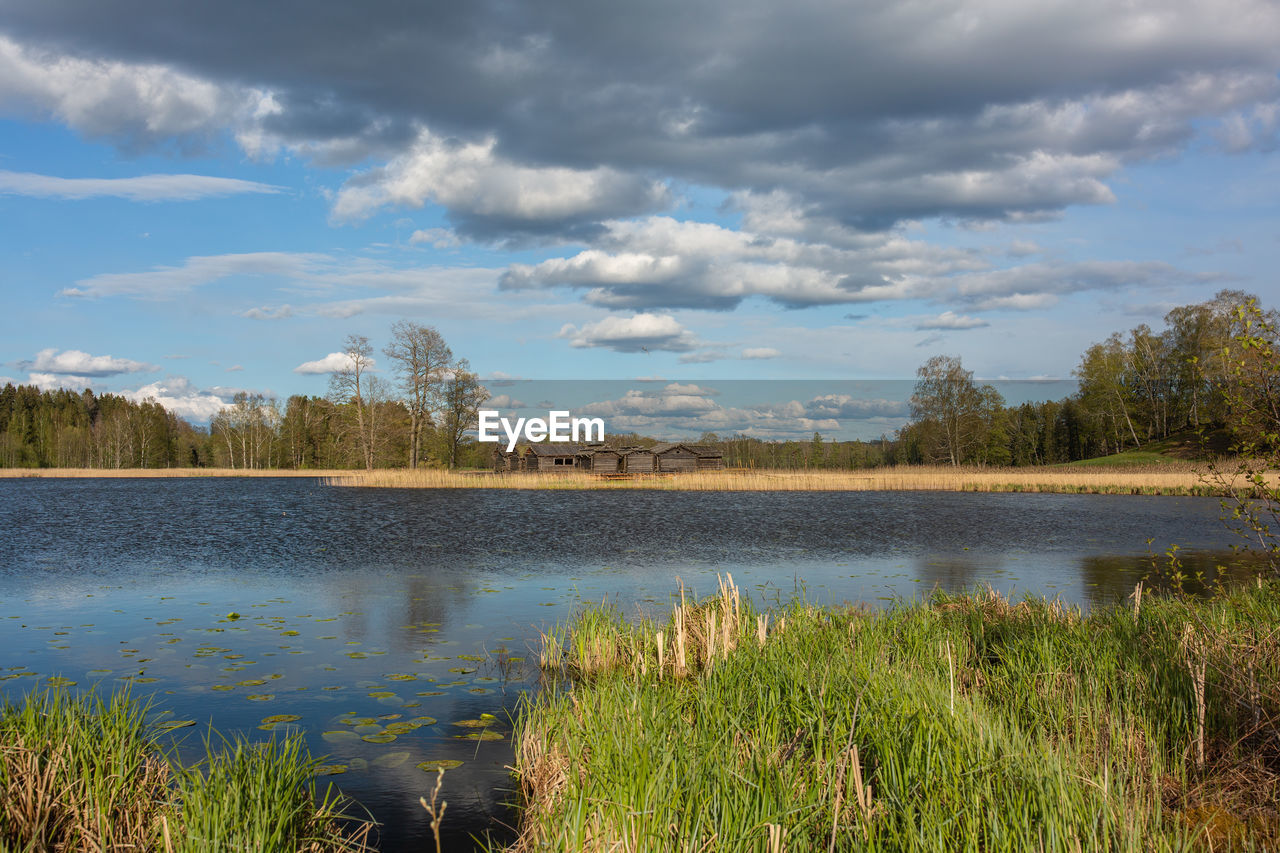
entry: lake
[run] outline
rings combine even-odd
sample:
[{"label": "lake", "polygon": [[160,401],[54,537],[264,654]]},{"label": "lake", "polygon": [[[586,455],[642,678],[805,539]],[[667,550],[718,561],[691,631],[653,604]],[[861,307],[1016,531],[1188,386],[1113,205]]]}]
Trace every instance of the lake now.
[{"label": "lake", "polygon": [[[583,604],[609,599],[630,614],[668,608],[678,578],[700,595],[715,591],[717,573],[728,571],[759,602],[885,602],[984,584],[1015,595],[1036,592],[1088,607],[1128,595],[1157,555],[1176,543],[1189,571],[1233,563],[1229,547],[1240,540],[1222,527],[1217,499],[932,492],[729,493],[620,491],[384,490],[327,487],[308,479],[0,480],[0,690],[12,700],[50,677],[153,696],[156,713],[200,723],[173,733],[183,749],[197,747],[208,723],[226,735],[270,736],[259,728],[272,715],[299,715],[274,731],[302,730],[313,753],[346,771],[326,778],[360,801],[380,822],[383,851],[424,850],[429,824],[417,800],[435,781],[418,763],[442,759],[463,762],[445,776],[449,849],[469,849],[469,838],[510,823],[510,722],[522,692],[536,688],[536,630],[565,619]],[[483,714],[497,715],[499,740],[473,740],[480,730],[460,724]]]}]

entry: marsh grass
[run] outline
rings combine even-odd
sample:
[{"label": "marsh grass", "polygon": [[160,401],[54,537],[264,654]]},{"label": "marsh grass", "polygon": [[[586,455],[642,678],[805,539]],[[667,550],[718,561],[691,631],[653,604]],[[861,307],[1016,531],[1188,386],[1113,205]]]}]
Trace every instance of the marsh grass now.
[{"label": "marsh grass", "polygon": [[149,708],[123,694],[74,696],[65,690],[51,689],[0,709],[0,849],[19,851],[165,851],[254,850],[316,853],[365,850],[370,823],[341,814],[351,805],[330,790],[318,796],[313,777],[314,765],[298,737],[255,745],[243,741],[207,743],[207,758],[196,767],[183,767],[163,752],[147,719]]},{"label": "marsh grass", "polygon": [[244,477],[332,477],[350,472],[336,470],[250,469],[213,468],[148,468],[126,469],[94,468],[0,468],[0,478],[171,478]]},{"label": "marsh grass", "polygon": [[642,475],[621,479],[602,478],[585,472],[557,473],[510,473],[390,470],[366,472],[348,472],[325,478],[327,485],[396,488],[480,488],[582,490],[640,489],[687,491],[880,491],[915,490],[1097,494],[1189,495],[1219,495],[1223,489],[1202,479],[1202,468],[1195,463],[1179,461],[1147,466],[1087,467],[1055,466],[1020,468],[956,468],[944,466],[901,466],[853,471],[807,470],[735,470],[707,471],[673,475]]},{"label": "marsh grass", "polygon": [[1015,603],[991,593],[933,598],[880,611],[792,606],[764,620],[727,580],[712,598],[676,604],[665,622],[626,623],[614,613],[587,611],[559,630],[549,676],[572,679],[523,705],[515,734],[522,820],[515,850],[986,850],[1280,850],[1280,589],[1266,582],[1207,601],[1155,594],[1087,614],[1041,598]]}]

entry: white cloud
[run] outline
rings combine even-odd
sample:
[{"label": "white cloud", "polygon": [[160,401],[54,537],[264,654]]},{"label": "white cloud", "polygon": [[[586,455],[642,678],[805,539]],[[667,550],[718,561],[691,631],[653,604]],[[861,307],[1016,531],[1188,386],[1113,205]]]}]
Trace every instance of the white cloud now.
[{"label": "white cloud", "polygon": [[[351,369],[353,364],[351,356],[344,352],[333,352],[320,359],[303,363],[294,368],[293,372],[306,375],[330,374]],[[367,367],[372,368],[377,362],[373,359],[367,359]]]},{"label": "white cloud", "polygon": [[95,378],[91,377],[65,374],[58,374],[43,372],[31,372],[28,377],[28,384],[34,385],[42,390],[55,390],[63,388],[77,391],[92,387],[95,383]]},{"label": "white cloud", "polygon": [[79,378],[88,377],[104,377],[130,373],[150,372],[160,370],[157,366],[138,361],[106,355],[102,356],[94,356],[80,350],[68,350],[60,352],[53,347],[39,351],[34,360],[21,362],[20,366],[28,370],[51,374],[75,375]]},{"label": "white cloud", "polygon": [[12,194],[45,198],[82,199],[107,196],[137,201],[191,200],[248,193],[279,193],[282,188],[251,181],[229,178],[184,174],[157,174],[124,178],[65,178],[29,173],[22,173],[0,170],[0,194]]},{"label": "white cloud", "polygon": [[769,347],[744,348],[741,354],[741,358],[745,360],[766,359],[778,358],[782,354],[779,350]]},{"label": "white cloud", "polygon": [[959,315],[952,311],[945,311],[935,317],[924,319],[916,323],[914,328],[918,330],[965,330],[990,326],[990,322],[977,317]]},{"label": "white cloud", "polygon": [[[340,189],[332,207],[332,218],[338,222],[360,221],[384,206],[419,208],[428,202],[444,205],[465,226],[483,231],[487,222],[502,230],[557,228],[575,223],[646,212],[668,205],[672,200],[665,185],[608,168],[576,169],[561,167],[535,167],[518,164],[496,153],[497,138],[465,143],[439,137],[423,128],[413,146],[383,167],[355,176]],[[436,235],[423,231],[423,240],[430,240]]]},{"label": "white cloud", "polygon": [[152,400],[177,416],[196,423],[207,423],[222,409],[229,405],[228,399],[218,395],[211,390],[197,390],[185,377],[171,376],[159,381],[145,385],[135,390],[122,392],[123,396],[135,402],[142,402]]},{"label": "white cloud", "polygon": [[227,128],[247,125],[271,110],[271,95],[261,90],[210,82],[177,71],[164,65],[87,59],[24,47],[8,36],[0,35],[0,107],[41,116],[50,115],[89,137],[109,138],[126,148],[136,149],[171,143],[187,149],[202,149]]},{"label": "white cloud", "polygon": [[283,304],[275,307],[265,306],[255,307],[242,312],[240,316],[251,319],[270,320],[286,319],[294,316],[294,309],[288,304]]},{"label": "white cloud", "polygon": [[567,323],[559,332],[559,337],[569,339],[572,346],[580,348],[593,347],[604,347],[620,352],[636,352],[654,350],[683,352],[694,349],[697,345],[697,340],[693,333],[683,327],[673,316],[642,313],[629,317],[609,316],[597,322],[584,325],[580,328]]},{"label": "white cloud", "polygon": [[252,253],[189,257],[180,267],[161,266],[149,271],[137,273],[105,273],[78,281],[77,286],[60,291],[60,295],[79,297],[127,296],[150,299],[163,299],[182,294],[201,286],[235,275],[262,276],[304,276],[326,257],[321,255],[279,252]]}]

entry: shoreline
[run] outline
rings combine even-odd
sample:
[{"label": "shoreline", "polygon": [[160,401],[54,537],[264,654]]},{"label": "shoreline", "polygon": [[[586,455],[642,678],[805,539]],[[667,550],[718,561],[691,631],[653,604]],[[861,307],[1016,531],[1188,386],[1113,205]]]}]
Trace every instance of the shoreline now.
[{"label": "shoreline", "polygon": [[173,468],[157,469],[86,469],[82,468],[0,469],[0,479],[308,478],[321,480],[324,485],[343,488],[563,490],[606,491],[624,489],[683,491],[923,491],[1223,497],[1226,493],[1220,484],[1207,480],[1204,469],[1195,463],[1170,463],[1146,466],[1046,466],[1022,468],[988,468],[936,466],[898,466],[848,471],[789,469],[734,469],[663,475],[602,476],[581,472],[554,474],[402,469],[342,470]]}]

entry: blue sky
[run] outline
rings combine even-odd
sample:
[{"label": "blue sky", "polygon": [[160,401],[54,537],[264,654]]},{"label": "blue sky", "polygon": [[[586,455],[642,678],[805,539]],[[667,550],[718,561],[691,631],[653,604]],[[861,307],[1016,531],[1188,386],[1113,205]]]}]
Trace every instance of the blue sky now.
[{"label": "blue sky", "polygon": [[[656,3],[645,9],[557,2],[515,11],[500,3],[397,5],[316,2],[298,19],[276,4],[225,2],[215,11],[150,0],[83,5],[62,0],[13,0],[0,9],[0,277],[8,309],[0,320],[0,379],[156,397],[190,419],[203,422],[240,388],[278,397],[324,393],[328,376],[303,367],[332,355],[350,333],[382,346],[397,318],[433,325],[484,377],[704,381],[908,379],[931,354],[957,354],[981,379],[1067,377],[1089,344],[1228,287],[1250,291],[1276,306],[1280,234],[1280,163],[1275,154],[1280,113],[1280,9],[1269,3],[1074,2],[1027,4],[954,0],[890,7],[819,3]],[[800,413],[792,425],[799,435],[818,422]]]}]

